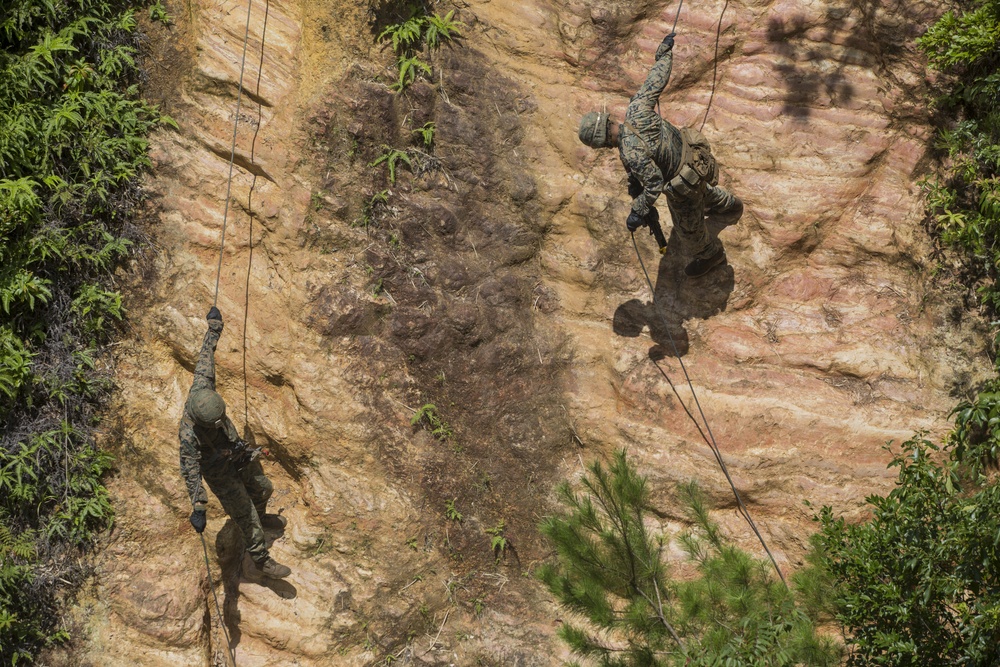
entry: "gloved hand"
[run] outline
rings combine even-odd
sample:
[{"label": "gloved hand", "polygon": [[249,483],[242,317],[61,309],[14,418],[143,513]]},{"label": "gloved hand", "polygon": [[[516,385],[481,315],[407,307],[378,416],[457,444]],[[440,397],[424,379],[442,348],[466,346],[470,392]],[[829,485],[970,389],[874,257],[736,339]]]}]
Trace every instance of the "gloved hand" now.
[{"label": "gloved hand", "polygon": [[625,224],[630,232],[634,232],[643,226],[647,224],[646,220],[636,212],[631,210]]},{"label": "gloved hand", "polygon": [[203,533],[207,524],[206,513],[206,509],[196,509],[193,510],[189,520],[191,524],[197,533]]},{"label": "gloved hand", "polygon": [[210,329],[214,331],[222,331],[223,325],[221,312],[219,310],[216,306],[212,306],[208,313],[206,318]]},{"label": "gloved hand", "polygon": [[674,45],[675,33],[672,32],[665,37],[657,49],[655,59],[658,60],[671,51]]}]

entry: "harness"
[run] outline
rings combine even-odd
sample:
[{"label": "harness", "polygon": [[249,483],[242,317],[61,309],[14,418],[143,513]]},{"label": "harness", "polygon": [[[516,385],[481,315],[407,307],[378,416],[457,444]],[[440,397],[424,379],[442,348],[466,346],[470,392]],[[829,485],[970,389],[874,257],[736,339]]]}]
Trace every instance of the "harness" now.
[{"label": "harness", "polygon": [[[701,132],[691,127],[678,128],[682,144],[680,165],[675,173],[671,175],[666,185],[672,192],[682,197],[688,197],[694,194],[702,184],[717,185],[719,176],[717,162],[711,152],[710,144]],[[656,153],[642,136],[627,120],[621,124],[643,144],[654,160]]]}]

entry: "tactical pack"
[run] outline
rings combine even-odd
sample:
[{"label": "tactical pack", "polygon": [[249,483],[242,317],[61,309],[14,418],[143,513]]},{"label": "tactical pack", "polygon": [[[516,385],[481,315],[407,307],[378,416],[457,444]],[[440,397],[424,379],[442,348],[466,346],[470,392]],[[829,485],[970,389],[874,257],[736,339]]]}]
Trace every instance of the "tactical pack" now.
[{"label": "tactical pack", "polygon": [[668,183],[668,187],[679,195],[686,197],[695,193],[702,182],[713,186],[717,185],[719,176],[717,163],[711,152],[710,144],[701,132],[692,128],[679,128],[682,144],[681,165],[677,173]]}]

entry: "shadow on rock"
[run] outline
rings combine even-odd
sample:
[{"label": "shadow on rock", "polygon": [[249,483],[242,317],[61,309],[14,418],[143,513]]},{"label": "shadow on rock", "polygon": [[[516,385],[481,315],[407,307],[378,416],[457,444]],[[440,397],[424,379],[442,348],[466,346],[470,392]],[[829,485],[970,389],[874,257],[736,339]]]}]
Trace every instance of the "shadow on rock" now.
[{"label": "shadow on rock", "polygon": [[[223,620],[229,635],[231,650],[239,645],[242,634],[240,629],[241,615],[238,605],[240,594],[240,587],[243,582],[265,587],[271,590],[281,599],[294,599],[297,595],[297,589],[287,581],[267,578],[255,573],[255,568],[246,550],[241,532],[231,519],[228,519],[216,538],[216,552],[221,571],[224,597],[223,610]],[[282,535],[284,530],[265,529],[266,544],[269,548],[276,539]]]},{"label": "shadow on rock", "polygon": [[[703,276],[694,279],[685,275],[684,268],[691,259],[682,249],[682,244],[677,234],[672,231],[667,244],[666,252],[659,264],[655,281],[653,303],[633,299],[621,304],[614,313],[613,330],[618,335],[626,337],[638,337],[647,326],[654,345],[649,351],[650,358],[657,360],[670,356],[683,356],[688,352],[689,340],[683,322],[690,319],[705,319],[725,310],[729,296],[734,288],[734,272],[728,262],[714,268]],[[730,224],[720,220],[715,224],[709,223],[712,231]]]},{"label": "shadow on rock", "polygon": [[785,81],[786,89],[783,112],[797,122],[806,122],[819,101],[837,105],[846,105],[855,97],[856,91],[851,82],[851,68],[860,65],[881,72],[889,70],[901,60],[911,56],[908,44],[922,33],[930,17],[926,5],[899,0],[848,0],[842,3],[832,3],[822,16],[814,17],[801,14],[779,16],[768,19],[767,38],[781,58],[775,68]]}]

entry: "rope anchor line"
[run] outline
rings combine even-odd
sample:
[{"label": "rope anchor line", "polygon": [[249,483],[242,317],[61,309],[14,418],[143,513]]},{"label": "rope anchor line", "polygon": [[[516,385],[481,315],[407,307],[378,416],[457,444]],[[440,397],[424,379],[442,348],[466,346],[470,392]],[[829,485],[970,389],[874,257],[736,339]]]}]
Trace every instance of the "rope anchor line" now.
[{"label": "rope anchor line", "polygon": [[[248,0],[247,14],[238,85],[237,102],[233,125],[223,220],[220,236],[220,243],[214,293],[212,305],[217,307],[220,285],[226,232],[231,199],[236,147],[244,89],[243,83],[244,79],[253,4],[253,0]],[[253,234],[252,197],[257,178],[255,173],[248,194],[248,211],[250,211],[250,254],[247,271],[243,335],[243,375],[245,424],[248,420],[248,387],[246,367],[246,334],[249,305],[249,286],[252,267]],[[206,541],[203,533],[199,533],[201,540],[208,581],[214,601],[215,610],[226,641],[227,654],[232,667],[237,665],[232,642],[220,604],[211,572],[211,568]],[[264,46],[269,14],[269,0],[266,0],[261,40],[260,62],[258,67],[257,86],[258,100],[259,96],[264,53]],[[258,120],[254,133],[250,157],[251,164],[255,162],[254,154],[263,106],[258,102]]]},{"label": "rope anchor line", "polygon": [[[659,364],[655,364],[660,373],[664,376],[688,417],[694,424],[702,438],[711,450],[736,499],[739,513],[748,524],[765,551],[781,581],[787,586],[787,582],[775,558],[747,508],[728,470],[706,416],[702,408],[688,371],[662,312],[654,306],[653,309],[657,314],[670,342],[674,354],[678,361],[700,417],[701,421],[696,418],[684,400],[680,396],[674,383]],[[655,305],[655,291],[633,233],[631,233],[631,240],[650,291],[651,300]]]}]

